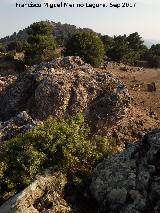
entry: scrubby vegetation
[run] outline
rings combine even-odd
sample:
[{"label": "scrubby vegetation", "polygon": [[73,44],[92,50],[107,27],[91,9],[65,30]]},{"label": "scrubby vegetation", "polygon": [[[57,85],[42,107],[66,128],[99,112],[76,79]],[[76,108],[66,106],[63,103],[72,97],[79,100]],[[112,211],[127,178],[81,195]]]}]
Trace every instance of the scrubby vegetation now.
[{"label": "scrubby vegetation", "polygon": [[78,176],[86,176],[90,174],[94,165],[106,155],[115,151],[116,151],[116,145],[114,141],[107,138],[108,137],[96,136],[90,140],[89,138],[90,130],[84,127],[84,120],[82,115],[78,115],[72,118],[64,120],[60,120],[50,117],[42,124],[29,131],[14,138],[2,145],[0,149],[0,201],[1,203],[31,183],[37,173],[43,170],[44,168],[57,166],[57,169],[77,179]]},{"label": "scrubby vegetation", "polygon": [[79,56],[86,62],[96,67],[100,66],[102,64],[104,55],[104,48],[103,44],[101,40],[95,33],[87,31],[83,31],[85,32],[80,32],[72,36],[68,41],[65,48],[65,55],[72,55]]}]

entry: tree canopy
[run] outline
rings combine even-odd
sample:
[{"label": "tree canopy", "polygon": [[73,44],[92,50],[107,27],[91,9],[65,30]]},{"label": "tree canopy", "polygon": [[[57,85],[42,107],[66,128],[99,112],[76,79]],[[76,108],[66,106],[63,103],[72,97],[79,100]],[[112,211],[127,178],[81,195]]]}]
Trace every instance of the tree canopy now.
[{"label": "tree canopy", "polygon": [[55,40],[52,33],[52,29],[50,25],[45,22],[36,22],[38,23],[33,23],[28,31],[28,38],[27,40],[28,44],[26,48],[25,59],[27,64],[34,64],[39,63],[43,61],[47,61],[52,59],[54,57],[56,44],[55,45]]},{"label": "tree canopy", "polygon": [[160,44],[154,44],[156,45],[152,45],[151,47],[145,55],[145,59],[149,62],[149,66],[151,67],[158,68],[160,67]]},{"label": "tree canopy", "polygon": [[107,45],[106,47],[106,53],[108,57],[115,61],[122,62],[130,64],[134,64],[136,61],[140,59],[140,58],[145,52],[147,48],[144,44],[144,42],[137,32],[136,32],[134,33],[133,33],[128,36],[124,35],[114,36],[113,40],[109,44],[107,49]]},{"label": "tree canopy", "polygon": [[99,66],[102,62],[104,53],[111,60],[128,64],[135,65],[137,61],[142,60],[146,60],[150,66],[155,67],[160,67],[160,44],[154,44],[149,50],[144,44],[142,37],[136,32],[132,33],[129,35],[120,35],[112,37],[107,35],[103,35],[92,30],[87,28],[78,28],[74,25],[57,23],[50,21],[42,21],[40,22],[36,22],[31,25],[23,30],[20,30],[17,34],[16,32],[11,35],[4,38],[0,39],[0,52],[11,51],[25,51],[25,60],[27,64],[34,64],[39,63],[43,61],[48,61],[55,57],[56,57],[55,48],[60,46],[59,50],[65,48],[64,55],[78,55],[85,61],[95,66]]},{"label": "tree canopy", "polygon": [[103,61],[104,53],[104,46],[101,40],[94,32],[86,31],[81,31],[72,36],[67,42],[65,51],[65,55],[76,55],[81,57],[85,62],[89,63],[94,66],[97,67],[101,65]]},{"label": "tree canopy", "polygon": [[110,48],[111,48],[113,42],[113,38],[107,35],[102,35],[104,36],[100,35],[100,37],[104,45],[104,47],[105,51]]},{"label": "tree canopy", "polygon": [[27,45],[27,42],[24,40],[17,40],[10,42],[7,46],[7,51],[14,51],[12,50],[19,52],[23,51],[24,50],[26,45]]}]

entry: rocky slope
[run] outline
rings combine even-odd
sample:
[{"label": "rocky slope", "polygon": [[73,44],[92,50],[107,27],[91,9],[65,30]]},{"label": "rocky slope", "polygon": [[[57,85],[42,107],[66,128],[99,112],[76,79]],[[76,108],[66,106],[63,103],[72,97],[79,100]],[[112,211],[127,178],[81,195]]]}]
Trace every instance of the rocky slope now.
[{"label": "rocky slope", "polygon": [[0,94],[0,121],[6,121],[17,115],[23,111],[27,111],[29,115],[35,119],[39,119],[41,120],[45,119],[50,115],[58,117],[66,117],[80,112],[84,114],[88,123],[93,124],[92,127],[94,131],[100,127],[103,126],[107,127],[112,125],[116,122],[123,116],[131,101],[128,91],[122,83],[114,76],[110,73],[104,70],[93,69],[90,65],[86,64],[78,57],[68,57],[64,58],[61,58],[29,68],[26,72],[21,73],[15,82],[4,89]]},{"label": "rocky slope", "polygon": [[160,212],[160,189],[159,185],[160,177],[160,130],[157,129],[145,136],[143,140],[139,143],[135,145],[129,143],[126,150],[121,153],[112,156],[106,159],[96,167],[93,174],[92,181],[90,188],[93,195],[99,203],[100,212],[110,212],[129,213],[127,212],[137,213],[141,212],[148,213],[156,213]]},{"label": "rocky slope", "polygon": [[21,122],[17,124],[18,117],[24,110],[35,123],[37,119],[42,121],[50,115],[58,117],[66,117],[80,112],[84,114],[87,122],[90,126],[93,133],[99,132],[104,135],[108,135],[117,139],[117,143],[121,143],[125,141],[134,141],[142,138],[143,134],[147,132],[149,129],[158,127],[158,120],[148,116],[132,104],[133,100],[125,86],[117,77],[110,72],[104,69],[93,69],[90,65],[86,64],[78,57],[66,57],[62,58],[59,58],[47,63],[43,63],[32,67],[28,67],[27,70],[11,78],[15,80],[10,81],[10,76],[1,78],[3,81],[3,86],[1,87],[0,98],[1,141],[14,136],[27,128],[23,127],[32,123]]}]

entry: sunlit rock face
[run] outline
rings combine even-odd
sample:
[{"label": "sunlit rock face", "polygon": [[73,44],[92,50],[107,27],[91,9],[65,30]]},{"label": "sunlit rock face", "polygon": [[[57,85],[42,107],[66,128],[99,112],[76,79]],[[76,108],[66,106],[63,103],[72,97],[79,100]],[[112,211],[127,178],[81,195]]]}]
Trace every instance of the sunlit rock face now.
[{"label": "sunlit rock face", "polygon": [[2,121],[7,120],[25,110],[35,119],[37,118],[42,120],[46,118],[50,115],[58,117],[63,117],[81,112],[86,116],[86,118],[97,126],[101,123],[106,126],[110,125],[119,119],[124,113],[130,102],[130,97],[127,90],[122,83],[117,80],[112,74],[104,70],[93,69],[90,65],[86,64],[78,57],[67,57],[56,59],[50,62],[31,67],[25,72],[20,74],[17,80],[5,90],[0,93],[0,118]]}]

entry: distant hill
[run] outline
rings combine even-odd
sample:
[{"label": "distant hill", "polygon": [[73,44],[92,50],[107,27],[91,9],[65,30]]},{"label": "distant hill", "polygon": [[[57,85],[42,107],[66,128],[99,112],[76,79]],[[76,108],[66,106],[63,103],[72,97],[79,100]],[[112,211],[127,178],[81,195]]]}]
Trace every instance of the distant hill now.
[{"label": "distant hill", "polygon": [[[59,21],[58,23],[51,21],[45,21],[53,27],[53,33],[55,37],[58,44],[62,44],[70,37],[77,32],[81,30],[86,30],[94,32],[92,31],[94,30],[87,28],[79,28],[74,25],[66,24],[61,24]],[[16,40],[27,40],[27,36],[28,36],[27,32],[29,28],[30,27],[28,27],[24,29],[19,31],[18,33],[14,32],[11,36],[7,36],[3,38],[0,39],[0,43],[2,43],[6,45],[11,42],[15,41]],[[146,39],[144,39],[144,44],[149,48],[154,44],[160,43],[160,40]],[[97,35],[101,35],[100,33],[98,34],[97,32]]]},{"label": "distant hill", "polygon": [[[78,31],[83,30],[94,31],[88,28],[78,28],[74,25],[66,24],[61,24],[60,22],[56,23],[52,21],[51,22],[47,21],[45,21],[53,27],[53,34],[55,37],[58,44],[62,44],[65,41],[71,36]],[[0,39],[0,43],[7,44],[16,40],[26,40],[28,35],[27,36],[27,32],[29,28],[30,27],[28,27],[24,29],[19,31],[18,33],[14,33],[10,36],[6,36],[6,37]]]}]

